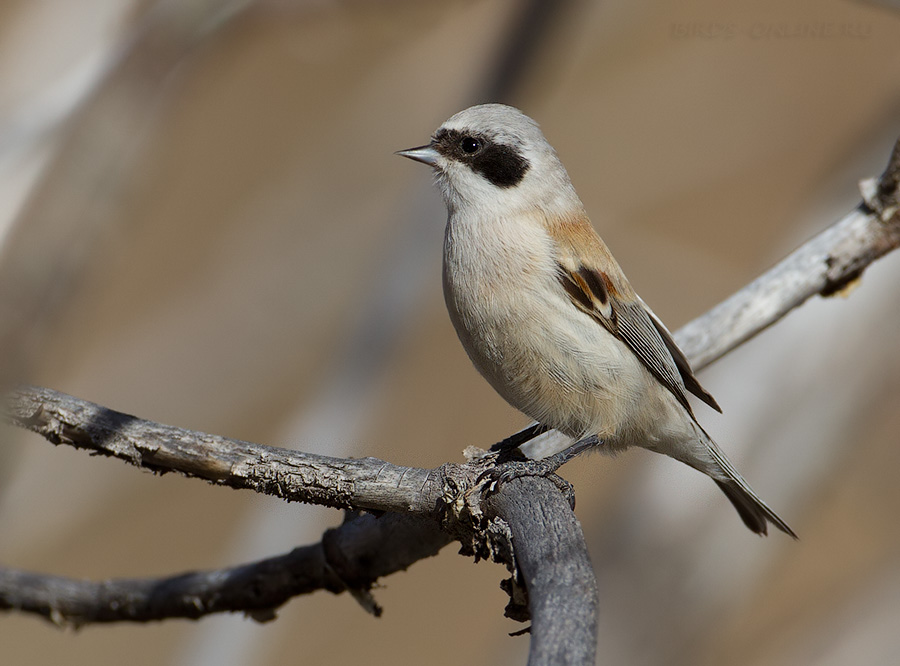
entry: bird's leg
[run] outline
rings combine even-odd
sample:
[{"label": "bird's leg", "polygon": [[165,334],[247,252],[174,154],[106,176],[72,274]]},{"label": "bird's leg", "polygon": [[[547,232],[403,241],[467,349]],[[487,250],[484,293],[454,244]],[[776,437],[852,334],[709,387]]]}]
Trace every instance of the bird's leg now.
[{"label": "bird's leg", "polygon": [[521,445],[548,431],[549,427],[539,423],[535,423],[527,427],[494,444],[490,447],[489,452],[497,454],[498,461],[504,461],[515,458],[525,458],[518,449]]},{"label": "bird's leg", "polygon": [[[478,479],[478,486],[483,494],[495,493],[500,484],[506,483],[516,478],[527,476],[541,476],[550,479],[568,496],[571,492],[571,486],[564,480],[554,474],[561,466],[589,448],[597,446],[601,441],[595,434],[579,440],[564,450],[545,458],[537,460],[507,460],[499,463],[481,474]],[[526,431],[522,431],[510,438],[518,436]],[[492,451],[503,443],[493,446]]]}]

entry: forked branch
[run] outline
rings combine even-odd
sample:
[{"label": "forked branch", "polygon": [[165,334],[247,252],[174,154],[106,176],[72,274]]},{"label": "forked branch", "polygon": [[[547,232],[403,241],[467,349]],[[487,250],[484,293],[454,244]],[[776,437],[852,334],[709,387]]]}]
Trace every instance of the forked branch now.
[{"label": "forked branch", "polygon": [[[23,387],[10,394],[4,417],[8,422],[40,434],[49,441],[116,458],[158,473],[174,471],[221,485],[252,490],[286,499],[380,514],[358,515],[326,534],[322,542],[284,555],[231,569],[152,580],[124,580],[95,583],[0,569],[0,608],[39,614],[60,624],[196,617],[215,612],[242,611],[263,620],[290,597],[319,589],[352,591],[369,610],[378,611],[367,592],[374,581],[436,552],[453,538],[462,541],[464,552],[505,562],[512,571],[510,615],[521,614],[522,571],[526,572],[528,609],[533,622],[532,663],[547,663],[573,645],[572,663],[594,663],[596,589],[581,531],[563,495],[544,479],[516,479],[483,502],[480,492],[471,492],[488,462],[483,460],[431,470],[403,467],[372,458],[345,460],[259,445],[147,421],[44,388]],[[831,296],[858,280],[867,266],[900,245],[898,186],[900,182],[900,140],[882,177],[863,182],[863,204],[798,249],[769,271],[674,335],[696,369],[704,367],[772,324],[814,295]],[[556,562],[553,553],[572,553],[573,559]]]}]

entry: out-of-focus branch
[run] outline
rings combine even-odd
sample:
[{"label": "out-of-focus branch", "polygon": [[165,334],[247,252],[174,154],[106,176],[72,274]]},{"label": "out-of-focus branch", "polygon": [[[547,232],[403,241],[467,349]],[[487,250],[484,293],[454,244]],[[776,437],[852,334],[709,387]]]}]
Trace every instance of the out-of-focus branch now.
[{"label": "out-of-focus branch", "polygon": [[203,40],[246,5],[250,0],[158,0],[145,11],[133,32],[125,37],[103,79],[65,122],[59,133],[62,138],[54,156],[0,247],[0,380],[8,385],[21,375],[69,291],[76,285],[104,233],[121,218],[115,210],[133,186],[132,169],[163,100],[165,88],[177,66]]},{"label": "out-of-focus branch", "polygon": [[695,370],[700,370],[771,325],[815,295],[830,296],[850,288],[872,262],[900,246],[900,216],[898,212],[898,183],[900,179],[900,139],[895,145],[887,168],[879,178],[862,181],[861,186],[864,201],[857,209],[807,242],[767,272],[721,303],[677,331],[674,338],[690,360]]}]

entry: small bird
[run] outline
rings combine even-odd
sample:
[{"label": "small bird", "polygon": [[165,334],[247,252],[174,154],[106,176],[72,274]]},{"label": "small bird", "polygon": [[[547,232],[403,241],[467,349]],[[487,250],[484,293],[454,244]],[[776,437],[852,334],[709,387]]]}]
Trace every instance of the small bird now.
[{"label": "small bird", "polygon": [[758,534],[767,534],[767,521],[796,539],[793,530],[760,499],[697,421],[687,397],[688,391],[713,408],[722,411],[712,396],[702,387],[667,329],[635,292],[611,253],[594,229],[562,163],[533,120],[514,107],[498,104],[473,105],[451,117],[434,133],[429,144],[396,153],[431,166],[448,212],[443,259],[443,289],[448,312],[465,350],[479,372],[505,400],[547,429],[555,429],[579,442],[587,442],[611,453],[635,446],[668,455],[710,476],[734,505],[747,527]]}]

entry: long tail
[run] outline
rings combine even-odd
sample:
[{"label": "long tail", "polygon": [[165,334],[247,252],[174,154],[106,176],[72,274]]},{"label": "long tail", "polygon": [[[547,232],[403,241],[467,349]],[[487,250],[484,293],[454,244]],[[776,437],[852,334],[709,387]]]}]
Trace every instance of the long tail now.
[{"label": "long tail", "polygon": [[727,480],[713,479],[735,507],[743,521],[749,529],[758,534],[767,535],[767,522],[771,522],[776,528],[798,540],[796,533],[767,505],[759,497],[737,471],[711,438],[706,435],[708,450],[715,461],[728,478]]}]

